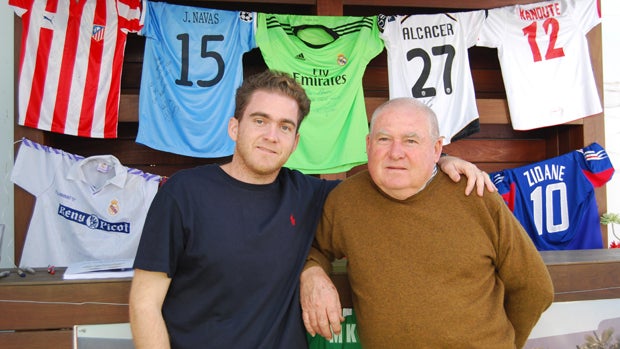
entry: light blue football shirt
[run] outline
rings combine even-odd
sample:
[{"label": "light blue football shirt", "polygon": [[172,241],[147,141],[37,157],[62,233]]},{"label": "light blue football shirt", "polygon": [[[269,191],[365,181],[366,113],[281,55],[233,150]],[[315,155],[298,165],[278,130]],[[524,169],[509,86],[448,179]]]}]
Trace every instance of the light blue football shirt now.
[{"label": "light blue football shirt", "polygon": [[234,149],[234,143],[227,134],[227,125],[234,112],[234,96],[243,79],[242,62],[243,54],[255,47],[255,13],[251,12],[218,10],[206,8],[175,5],[162,2],[147,2],[143,29],[139,34],[146,37],[139,103],[139,122],[137,142],[158,150],[194,157],[221,157],[231,155]]}]

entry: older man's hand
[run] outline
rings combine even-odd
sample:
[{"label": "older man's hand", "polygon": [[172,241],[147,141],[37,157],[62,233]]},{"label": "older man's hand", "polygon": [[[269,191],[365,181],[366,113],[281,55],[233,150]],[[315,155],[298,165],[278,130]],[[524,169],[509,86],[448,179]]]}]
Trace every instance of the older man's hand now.
[{"label": "older man's hand", "polygon": [[303,313],[302,314],[304,324],[309,334],[313,336],[317,333],[329,340],[332,338],[332,332],[339,335],[341,331],[341,324],[344,320],[341,306],[337,290],[335,286],[329,277],[321,267],[317,266],[307,268],[303,271],[300,280],[300,299]]}]

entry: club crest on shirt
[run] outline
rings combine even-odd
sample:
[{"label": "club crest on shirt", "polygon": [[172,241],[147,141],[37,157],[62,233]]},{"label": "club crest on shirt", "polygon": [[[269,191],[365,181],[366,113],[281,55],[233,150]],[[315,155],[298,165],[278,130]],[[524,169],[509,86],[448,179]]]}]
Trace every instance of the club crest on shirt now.
[{"label": "club crest on shirt", "polygon": [[108,213],[112,216],[116,215],[119,211],[120,209],[118,200],[114,199],[110,202],[110,204],[108,208]]},{"label": "club crest on shirt", "polygon": [[104,39],[105,31],[105,26],[99,25],[93,25],[92,36],[90,37],[96,41],[100,41]]},{"label": "club crest on shirt", "polygon": [[337,59],[337,63],[342,66],[346,65],[348,61],[344,54],[338,54]]}]

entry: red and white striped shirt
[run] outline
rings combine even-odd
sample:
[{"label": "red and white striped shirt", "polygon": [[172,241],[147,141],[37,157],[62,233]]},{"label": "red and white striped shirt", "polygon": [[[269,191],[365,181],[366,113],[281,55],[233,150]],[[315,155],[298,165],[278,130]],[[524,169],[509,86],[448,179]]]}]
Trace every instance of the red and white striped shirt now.
[{"label": "red and white striped shirt", "polygon": [[19,124],[26,126],[54,132],[87,137],[117,138],[118,113],[121,73],[127,33],[140,31],[141,25],[141,0],[9,0],[9,4],[22,19],[23,28],[20,57],[18,98],[19,102]]}]

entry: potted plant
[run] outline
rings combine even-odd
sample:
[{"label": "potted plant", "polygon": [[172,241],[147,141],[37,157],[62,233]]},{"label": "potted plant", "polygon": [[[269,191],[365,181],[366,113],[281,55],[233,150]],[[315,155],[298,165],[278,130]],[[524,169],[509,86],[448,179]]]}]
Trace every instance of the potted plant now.
[{"label": "potted plant", "polygon": [[611,241],[609,247],[612,248],[620,248],[620,237],[615,233],[615,229],[614,228],[615,224],[620,224],[620,215],[615,213],[603,213],[605,214],[601,215],[600,220],[601,224],[607,225],[611,225],[611,232],[615,239],[614,241]]}]

